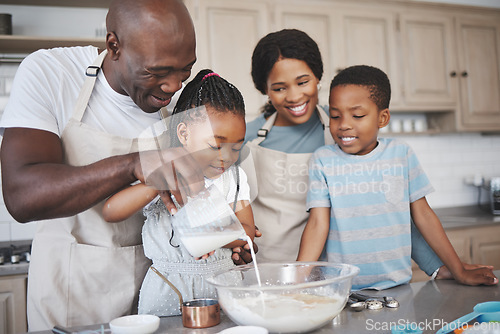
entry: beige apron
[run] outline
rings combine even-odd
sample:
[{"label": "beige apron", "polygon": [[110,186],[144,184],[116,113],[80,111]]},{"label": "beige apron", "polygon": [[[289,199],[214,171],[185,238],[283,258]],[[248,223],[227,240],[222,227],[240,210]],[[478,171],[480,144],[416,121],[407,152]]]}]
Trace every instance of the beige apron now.
[{"label": "beige apron", "polygon": [[[265,148],[259,145],[267,138],[262,135],[247,143],[251,150],[257,176],[258,194],[252,204],[252,208],[256,225],[262,233],[262,237],[255,240],[259,248],[257,255],[258,261],[264,262],[269,261],[295,261],[298,254],[302,233],[308,218],[308,214],[305,207],[308,184],[308,163],[312,153],[296,153],[292,154]],[[329,130],[329,117],[321,111],[318,105],[317,110],[324,128],[325,145],[334,143]],[[263,134],[271,130],[278,113],[274,113],[267,120],[259,132]]]},{"label": "beige apron", "polygon": [[[116,317],[136,312],[139,289],[150,262],[144,255],[142,244],[141,231],[144,219],[141,212],[123,222],[112,224],[103,221],[101,212],[103,201],[95,206],[75,216],[38,222],[33,244],[28,283],[28,319],[30,331],[45,330],[55,325],[70,326],[84,325],[107,322]],[[75,166],[87,165],[108,157],[127,153],[137,150],[137,140],[115,136],[94,129],[81,122],[94,86],[97,74],[96,68],[100,67],[106,54],[106,50],[99,55],[94,64],[93,70],[90,66],[87,72],[94,70],[95,75],[87,77],[79,97],[72,117],[65,128],[61,137],[64,151],[65,163]]]}]

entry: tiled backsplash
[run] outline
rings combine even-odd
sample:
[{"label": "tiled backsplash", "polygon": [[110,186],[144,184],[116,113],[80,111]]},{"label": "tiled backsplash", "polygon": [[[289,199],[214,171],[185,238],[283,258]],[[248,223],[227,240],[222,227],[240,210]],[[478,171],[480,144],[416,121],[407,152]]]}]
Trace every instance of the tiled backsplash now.
[{"label": "tiled backsplash", "polygon": [[[3,111],[7,103],[15,73],[18,67],[18,63],[0,63],[0,116]],[[0,54],[0,57],[3,57],[7,55]]]},{"label": "tiled backsplash", "polygon": [[[484,135],[472,133],[470,134],[454,134],[427,136],[398,136],[412,146],[436,191],[428,196],[429,204],[434,208],[468,205],[476,205],[478,198],[478,188],[464,184],[465,178],[479,173],[486,178],[490,178],[494,176],[500,176],[500,135]],[[5,208],[2,196],[0,204],[0,241],[20,240],[32,238],[36,229],[36,223],[20,224],[14,221]],[[3,110],[17,65],[9,64],[0,64],[0,115]],[[487,194],[484,190],[481,195],[484,203],[487,199]]]},{"label": "tiled backsplash", "polygon": [[[483,135],[475,133],[457,134],[426,136],[408,136],[400,137],[412,147],[436,191],[427,197],[429,204],[434,208],[460,206],[477,204],[479,194],[477,188],[464,183],[465,178],[479,174],[488,179],[495,176],[500,176],[500,135]],[[487,203],[487,192],[482,189],[481,202]]]}]

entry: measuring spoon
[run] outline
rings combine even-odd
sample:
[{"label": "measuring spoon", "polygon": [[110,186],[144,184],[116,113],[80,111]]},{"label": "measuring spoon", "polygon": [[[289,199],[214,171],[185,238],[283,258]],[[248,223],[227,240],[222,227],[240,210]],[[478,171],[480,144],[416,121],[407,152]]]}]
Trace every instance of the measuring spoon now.
[{"label": "measuring spoon", "polygon": [[353,301],[351,298],[349,301],[349,307],[353,310],[357,312],[359,312],[365,309],[366,307],[366,302],[362,301]]},{"label": "measuring spoon", "polygon": [[474,307],[472,312],[461,317],[448,324],[439,330],[436,334],[444,334],[449,333],[458,328],[459,328],[473,319],[478,318],[478,322],[500,321],[500,301],[494,301],[490,302],[479,303]]}]

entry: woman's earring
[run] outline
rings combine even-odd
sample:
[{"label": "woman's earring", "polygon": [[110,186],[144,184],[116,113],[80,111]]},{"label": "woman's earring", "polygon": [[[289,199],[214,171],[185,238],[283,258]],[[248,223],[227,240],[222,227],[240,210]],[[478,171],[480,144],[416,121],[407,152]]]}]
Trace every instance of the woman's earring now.
[{"label": "woman's earring", "polygon": [[320,91],[322,87],[321,83],[320,81],[317,85],[318,92],[319,91]]}]

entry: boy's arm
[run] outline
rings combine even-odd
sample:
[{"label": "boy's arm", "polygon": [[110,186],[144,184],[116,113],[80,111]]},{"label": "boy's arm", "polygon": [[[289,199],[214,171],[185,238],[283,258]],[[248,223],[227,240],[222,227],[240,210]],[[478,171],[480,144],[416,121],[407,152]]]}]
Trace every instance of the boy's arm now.
[{"label": "boy's arm", "polygon": [[411,225],[411,257],[426,274],[430,276],[438,269],[442,267],[443,263],[437,255],[427,243],[418,229],[412,220]]},{"label": "boy's arm", "polygon": [[328,236],[330,223],[330,207],[315,207],[310,210],[310,214],[306,226],[302,235],[299,253],[296,261],[317,261],[321,255]]},{"label": "boy's arm", "polygon": [[481,268],[470,270],[466,270],[450,242],[437,216],[428,204],[425,197],[423,197],[410,204],[411,215],[416,225],[428,243],[444,263],[453,275],[456,280],[464,284],[471,285],[477,285],[481,284],[490,285],[496,284],[498,280],[493,273],[491,269],[485,268]]},{"label": "boy's arm", "polygon": [[158,194],[158,192],[155,188],[147,186],[142,183],[141,183],[128,187],[112,196],[105,202],[103,209],[103,217],[108,222],[118,222],[127,219],[145,206],[155,198]]}]

